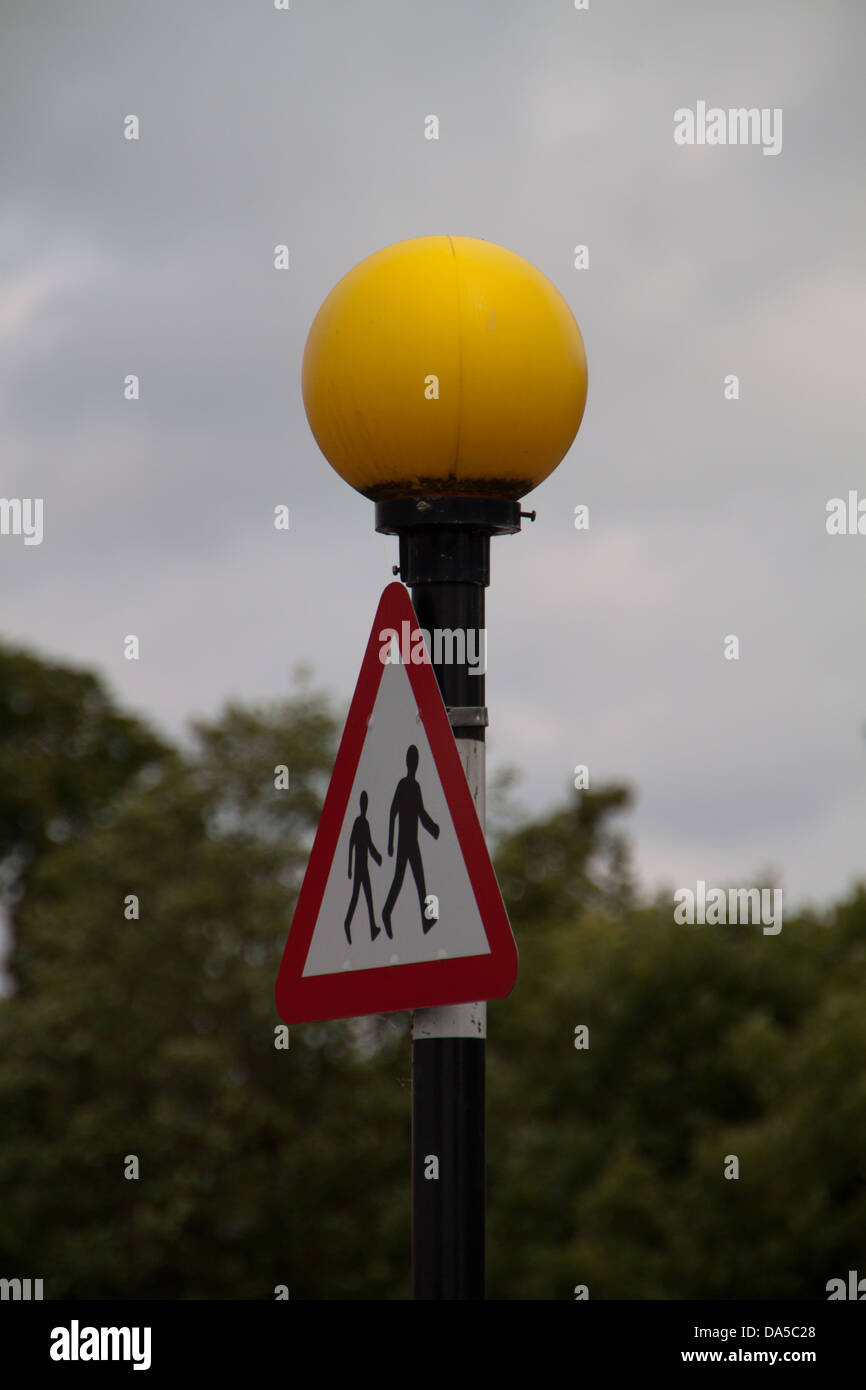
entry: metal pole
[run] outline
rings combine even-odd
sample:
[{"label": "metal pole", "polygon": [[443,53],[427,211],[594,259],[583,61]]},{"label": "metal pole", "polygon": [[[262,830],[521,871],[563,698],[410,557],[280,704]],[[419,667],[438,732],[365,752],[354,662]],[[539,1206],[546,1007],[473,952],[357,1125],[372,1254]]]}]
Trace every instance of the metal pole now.
[{"label": "metal pole", "polygon": [[[414,1011],[412,1050],[412,1206],[413,1298],[420,1300],[483,1300],[485,1291],[485,1091],[486,1007],[485,1001]],[[436,629],[483,633],[485,628],[485,588],[489,583],[489,547],[491,534],[508,534],[520,530],[519,504],[495,499],[441,498],[377,503],[376,530],[400,534],[400,576],[410,587],[420,627],[432,634]],[[483,829],[485,824],[485,676],[470,672],[468,660],[433,666]],[[468,637],[462,655],[469,656]]]}]

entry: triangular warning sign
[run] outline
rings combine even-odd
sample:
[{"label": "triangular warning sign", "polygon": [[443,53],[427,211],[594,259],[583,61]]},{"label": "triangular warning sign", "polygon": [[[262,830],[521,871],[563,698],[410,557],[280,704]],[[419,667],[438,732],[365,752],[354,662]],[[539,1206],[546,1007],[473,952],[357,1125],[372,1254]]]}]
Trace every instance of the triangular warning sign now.
[{"label": "triangular warning sign", "polygon": [[517,950],[458,750],[408,591],[394,582],[381,595],[276,983],[277,1012],[287,1024],[497,998],[509,993],[517,976]]}]

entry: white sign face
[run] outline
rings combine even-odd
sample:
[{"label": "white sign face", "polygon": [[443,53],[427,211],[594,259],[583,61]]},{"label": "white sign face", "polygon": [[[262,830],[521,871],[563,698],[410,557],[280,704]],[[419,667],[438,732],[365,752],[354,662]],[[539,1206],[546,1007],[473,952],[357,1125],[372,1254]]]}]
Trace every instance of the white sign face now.
[{"label": "white sign face", "polygon": [[464,858],[404,664],[387,663],[383,672],[303,971],[305,977],[489,954],[490,948]]},{"label": "white sign face", "polygon": [[465,770],[409,594],[402,584],[392,583],[381,595],[274,986],[277,1011],[285,1023],[298,1023],[419,1009],[504,997],[514,987],[519,958]]}]

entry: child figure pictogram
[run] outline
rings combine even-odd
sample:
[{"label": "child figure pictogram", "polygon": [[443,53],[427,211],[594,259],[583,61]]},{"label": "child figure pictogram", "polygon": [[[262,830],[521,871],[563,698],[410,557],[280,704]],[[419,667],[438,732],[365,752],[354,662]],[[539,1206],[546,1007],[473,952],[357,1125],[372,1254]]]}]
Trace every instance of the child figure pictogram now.
[{"label": "child figure pictogram", "polygon": [[360,814],[354,821],[349,843],[348,877],[352,880],[354,859],[354,880],[351,898],[344,925],[347,940],[351,946],[350,927],[361,889],[363,889],[367,905],[370,924],[371,940],[375,940],[381,930],[375,923],[367,855],[372,855],[377,865],[382,865],[382,858],[372,841],[370,827],[366,815],[368,804],[367,791],[360,791]]}]

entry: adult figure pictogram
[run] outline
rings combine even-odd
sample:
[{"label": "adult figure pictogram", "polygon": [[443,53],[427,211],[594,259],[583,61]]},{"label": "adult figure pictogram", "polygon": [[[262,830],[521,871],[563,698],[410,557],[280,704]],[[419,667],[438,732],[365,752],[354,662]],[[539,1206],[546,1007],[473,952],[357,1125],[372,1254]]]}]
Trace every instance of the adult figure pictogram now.
[{"label": "adult figure pictogram", "polygon": [[420,786],[416,779],[419,756],[417,747],[410,744],[406,754],[407,776],[399,780],[390,809],[388,847],[389,856],[393,855],[394,822],[398,819],[397,854],[393,881],[381,915],[387,936],[392,937],[391,915],[402,886],[407,863],[411,869],[418,893],[423,931],[428,932],[436,923],[436,918],[426,918],[425,913],[426,892],[423,865],[419,844],[419,823],[437,840],[439,835],[439,827],[425,810]]},{"label": "adult figure pictogram", "polygon": [[382,865],[382,858],[372,842],[370,827],[366,815],[368,800],[367,791],[360,791],[360,815],[355,819],[350,837],[349,848],[348,877],[353,878],[353,855],[354,857],[354,880],[352,894],[344,925],[347,939],[351,946],[350,927],[361,889],[363,888],[370,922],[371,940],[375,940],[381,930],[375,923],[368,863],[368,853],[372,855],[377,865]]}]

